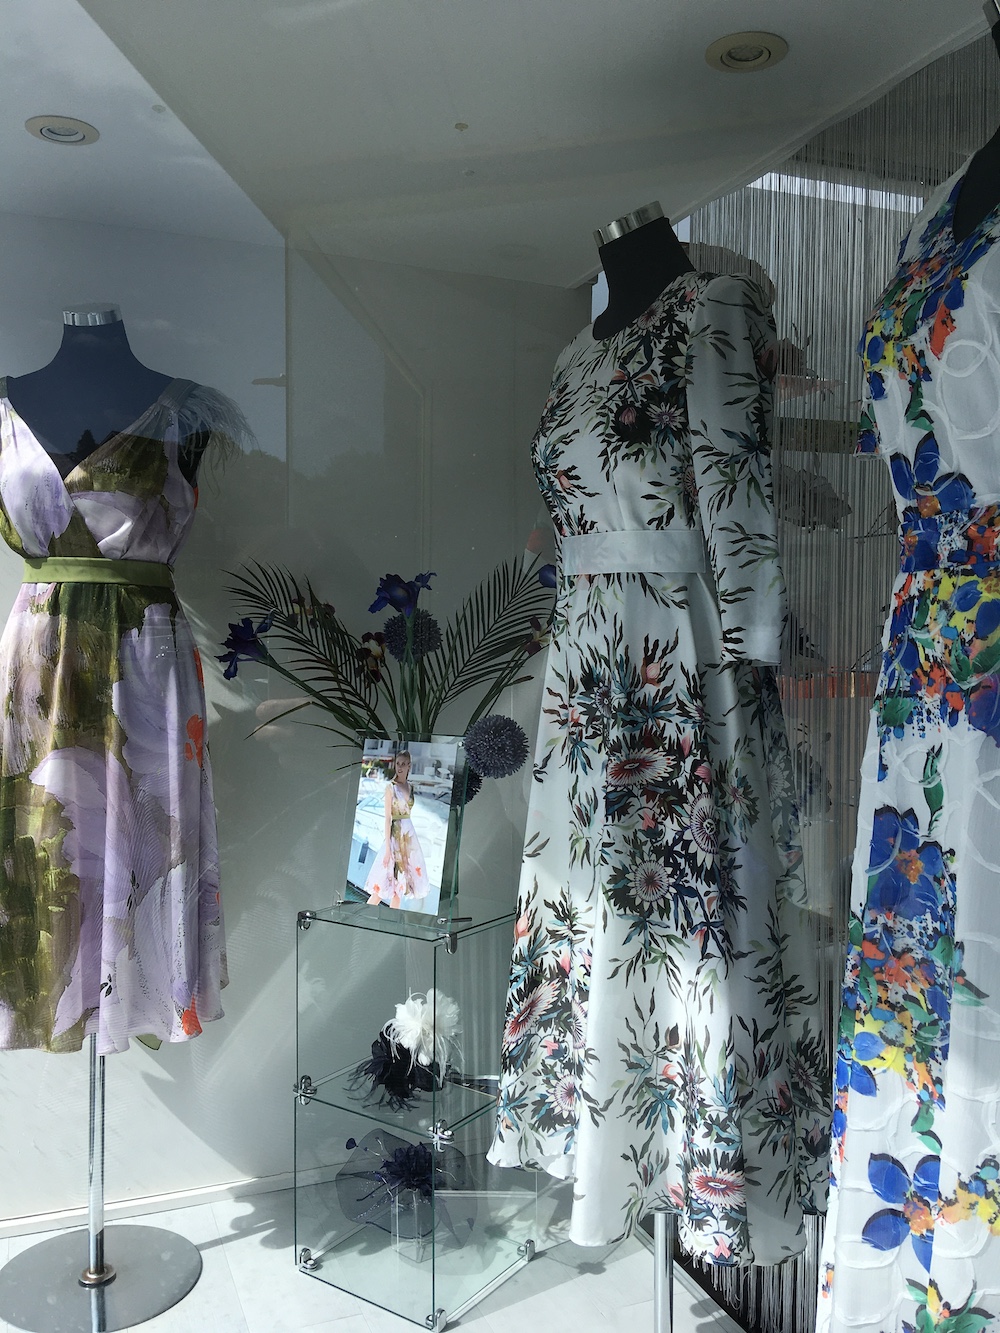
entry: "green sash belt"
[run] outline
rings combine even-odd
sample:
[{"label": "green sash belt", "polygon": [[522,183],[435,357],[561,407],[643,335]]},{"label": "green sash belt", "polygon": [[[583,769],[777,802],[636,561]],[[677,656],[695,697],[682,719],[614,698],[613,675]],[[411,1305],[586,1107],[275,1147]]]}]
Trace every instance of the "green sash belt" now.
[{"label": "green sash belt", "polygon": [[122,559],[54,557],[25,558],[23,581],[33,583],[90,583],[173,588],[172,568],[168,565],[154,562]]}]

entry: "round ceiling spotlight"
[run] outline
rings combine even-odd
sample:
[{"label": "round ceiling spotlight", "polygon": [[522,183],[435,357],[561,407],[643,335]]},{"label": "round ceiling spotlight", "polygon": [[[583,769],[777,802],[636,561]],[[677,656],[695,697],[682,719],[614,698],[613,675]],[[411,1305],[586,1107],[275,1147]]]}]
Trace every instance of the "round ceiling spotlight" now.
[{"label": "round ceiling spotlight", "polygon": [[26,130],[33,135],[47,142],[77,146],[92,143],[99,139],[99,131],[89,123],[75,118],[51,115],[30,117],[25,123]]},{"label": "round ceiling spotlight", "polygon": [[725,72],[755,72],[775,65],[785,58],[789,50],[788,42],[776,34],[760,31],[747,31],[730,34],[712,43],[706,51],[706,60],[709,65]]}]

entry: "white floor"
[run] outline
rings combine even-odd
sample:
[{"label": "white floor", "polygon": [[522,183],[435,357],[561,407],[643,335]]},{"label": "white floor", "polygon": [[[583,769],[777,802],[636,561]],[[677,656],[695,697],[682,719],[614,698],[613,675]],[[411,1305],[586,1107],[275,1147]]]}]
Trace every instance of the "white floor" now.
[{"label": "white floor", "polygon": [[[297,1271],[293,1260],[292,1191],[282,1191],[224,1203],[208,1204],[128,1220],[176,1231],[199,1246],[205,1266],[200,1281],[187,1298],[171,1310],[136,1327],[144,1333],[406,1333],[418,1327]],[[610,1249],[584,1249],[565,1244],[541,1255],[450,1328],[491,1333],[653,1333],[652,1256],[639,1242],[629,1241]],[[674,1333],[739,1333],[737,1326],[681,1274],[675,1289]],[[0,1239],[0,1265],[43,1236]],[[113,1227],[108,1230],[108,1260],[113,1263]],[[14,1333],[12,1326],[0,1322],[0,1333]]]}]

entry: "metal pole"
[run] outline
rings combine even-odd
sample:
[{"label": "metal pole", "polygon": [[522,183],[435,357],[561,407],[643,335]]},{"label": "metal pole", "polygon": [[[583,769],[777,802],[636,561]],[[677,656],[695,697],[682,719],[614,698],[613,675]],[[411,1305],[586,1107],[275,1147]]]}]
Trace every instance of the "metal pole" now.
[{"label": "metal pole", "polygon": [[79,1278],[81,1284],[88,1287],[99,1287],[111,1281],[115,1275],[114,1269],[105,1262],[104,1207],[105,1119],[105,1057],[97,1055],[97,1035],[92,1033],[89,1038],[89,1075],[88,1209],[89,1264]]},{"label": "metal pole", "polygon": [[675,1215],[667,1210],[659,1209],[654,1211],[654,1333],[673,1333],[673,1262],[675,1223]]}]

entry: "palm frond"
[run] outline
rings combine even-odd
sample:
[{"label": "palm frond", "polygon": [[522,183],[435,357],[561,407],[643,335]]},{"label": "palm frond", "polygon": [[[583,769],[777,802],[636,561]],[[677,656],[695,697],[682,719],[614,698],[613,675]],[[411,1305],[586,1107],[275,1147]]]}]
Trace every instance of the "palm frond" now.
[{"label": "palm frond", "polygon": [[504,689],[529,678],[521,675],[537,628],[549,626],[554,596],[537,581],[537,559],[526,564],[523,559],[501,563],[467,598],[442,631],[441,647],[416,661],[408,660],[399,669],[399,689],[387,659],[381,666],[380,680],[371,675],[362,641],[349,630],[331,605],[322,601],[307,578],[302,584],[288,570],[255,562],[229,574],[228,592],[237,600],[239,612],[260,619],[271,617],[271,627],[264,637],[269,665],[308,697],[288,712],[312,705],[326,713],[335,725],[309,722],[342,737],[394,731],[434,732],[441,710],[463,694],[478,688],[484,690],[471,721],[489,711]]},{"label": "palm frond", "polygon": [[502,563],[470,594],[443,633],[442,648],[425,658],[433,715],[460,695],[484,683],[493,683],[516,661],[518,670],[526,659],[532,631],[532,618],[546,627],[551,617],[553,601],[552,593],[538,583],[535,560],[527,565],[519,560]]}]

